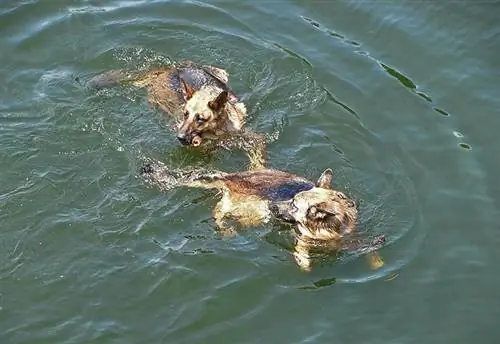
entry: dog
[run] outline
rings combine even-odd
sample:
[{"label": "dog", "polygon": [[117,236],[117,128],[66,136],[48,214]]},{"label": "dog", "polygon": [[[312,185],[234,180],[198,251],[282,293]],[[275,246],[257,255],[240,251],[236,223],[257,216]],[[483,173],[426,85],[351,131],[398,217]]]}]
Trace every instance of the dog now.
[{"label": "dog", "polygon": [[154,107],[158,108],[177,119],[177,138],[182,145],[197,147],[206,142],[219,143],[223,147],[230,149],[237,148],[245,150],[250,159],[250,169],[259,169],[264,168],[265,160],[265,140],[263,135],[244,129],[247,112],[245,104],[241,102],[228,85],[228,73],[223,69],[209,65],[200,65],[190,61],[182,61],[176,65],[142,71],[111,70],[95,76],[88,81],[88,86],[94,89],[100,89],[114,86],[119,84],[128,83],[140,88],[146,88],[149,103]]},{"label": "dog", "polygon": [[[342,240],[355,231],[357,223],[358,211],[356,203],[342,192],[329,188],[333,178],[332,169],[326,169],[315,183],[291,173],[269,169],[228,173],[217,171],[183,170],[174,170],[159,162],[153,162],[142,166],[140,173],[147,182],[166,190],[176,187],[189,187],[218,190],[223,194],[213,211],[213,217],[220,233],[225,236],[231,236],[236,233],[234,228],[226,223],[230,218],[243,227],[255,226],[275,220],[292,224],[296,235],[296,239],[293,254],[296,263],[303,271],[311,271],[313,252],[327,250],[335,253],[342,249]],[[382,259],[372,248],[383,244],[383,239],[379,238],[373,243],[368,256],[371,268],[380,268],[384,264]]]}]

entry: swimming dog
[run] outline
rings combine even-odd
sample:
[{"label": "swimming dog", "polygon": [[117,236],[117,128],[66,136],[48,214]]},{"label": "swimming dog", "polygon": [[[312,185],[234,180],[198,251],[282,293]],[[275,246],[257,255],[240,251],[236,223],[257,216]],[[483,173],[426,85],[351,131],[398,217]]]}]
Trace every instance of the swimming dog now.
[{"label": "swimming dog", "polygon": [[225,70],[209,65],[200,65],[190,61],[183,61],[175,65],[143,71],[111,70],[95,76],[88,81],[90,88],[100,89],[126,83],[131,84],[137,87],[147,89],[148,100],[151,105],[162,110],[177,119],[177,137],[180,143],[187,146],[199,146],[206,141],[219,142],[225,148],[240,148],[246,151],[250,159],[250,169],[263,169],[265,157],[265,140],[263,135],[244,129],[245,119],[247,112],[245,106],[228,86],[228,74]]},{"label": "swimming dog", "polygon": [[[213,211],[215,223],[222,235],[228,236],[236,234],[234,228],[228,225],[227,220],[233,219],[243,227],[254,226],[269,222],[273,219],[292,224],[296,237],[293,255],[298,266],[305,271],[311,270],[312,255],[317,249],[335,251],[342,249],[342,239],[349,236],[356,228],[358,212],[356,203],[342,192],[330,188],[333,176],[332,169],[326,169],[315,183],[291,173],[270,169],[229,173],[217,171],[183,170],[171,169],[161,162],[146,163],[141,169],[141,174],[147,182],[167,190],[176,187],[189,187],[219,190],[223,194]],[[383,264],[382,259],[373,251],[368,256],[372,268],[380,268]],[[383,243],[378,239],[374,246]]]}]

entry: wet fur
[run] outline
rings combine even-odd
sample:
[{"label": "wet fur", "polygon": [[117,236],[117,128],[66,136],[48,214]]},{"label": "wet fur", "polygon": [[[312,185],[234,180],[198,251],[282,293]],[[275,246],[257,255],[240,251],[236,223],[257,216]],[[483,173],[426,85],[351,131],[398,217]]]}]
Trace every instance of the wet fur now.
[{"label": "wet fur", "polygon": [[[318,247],[327,248],[330,252],[341,249],[340,238],[355,231],[358,214],[356,204],[343,193],[330,188],[333,172],[329,169],[325,170],[316,183],[290,173],[268,169],[230,173],[216,171],[212,172],[195,170],[190,171],[170,169],[160,162],[155,162],[142,168],[141,174],[148,182],[166,190],[180,186],[220,190],[222,196],[212,212],[219,231],[224,235],[235,235],[235,230],[226,223],[229,218],[235,220],[242,226],[255,226],[275,219],[293,224],[296,232],[296,242],[293,254],[296,262],[301,269],[307,271],[311,269],[312,252]],[[379,258],[379,267],[383,264]]]},{"label": "wet fur", "polygon": [[171,66],[144,71],[112,70],[91,78],[87,83],[91,88],[100,89],[126,83],[139,87],[147,88],[148,100],[151,105],[174,117],[178,121],[177,132],[178,139],[184,144],[196,146],[207,141],[224,141],[223,146],[227,148],[238,148],[246,151],[250,159],[250,169],[262,169],[265,163],[265,140],[262,135],[245,129],[246,107],[228,86],[228,75],[225,70],[209,65],[199,65],[190,61],[184,61],[175,66]]}]

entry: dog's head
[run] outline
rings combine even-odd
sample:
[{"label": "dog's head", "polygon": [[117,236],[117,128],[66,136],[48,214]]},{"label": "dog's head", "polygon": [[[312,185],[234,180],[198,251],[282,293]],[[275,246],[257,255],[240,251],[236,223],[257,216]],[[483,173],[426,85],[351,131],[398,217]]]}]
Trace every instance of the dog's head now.
[{"label": "dog's head", "polygon": [[228,91],[223,91],[215,96],[205,88],[196,91],[181,79],[181,83],[184,89],[186,102],[183,111],[183,117],[182,121],[179,125],[177,139],[184,145],[199,146],[205,138],[217,135],[219,130],[220,124],[223,120],[225,107],[229,97]]},{"label": "dog's head", "polygon": [[327,169],[322,174],[318,180],[314,188],[297,193],[292,199],[284,201],[272,202],[270,205],[270,209],[274,216],[281,220],[295,224],[300,233],[305,236],[313,239],[326,240],[338,239],[345,234],[352,232],[355,229],[357,217],[357,208],[355,202],[347,197],[344,193],[329,188],[333,177],[333,173],[331,169]]}]

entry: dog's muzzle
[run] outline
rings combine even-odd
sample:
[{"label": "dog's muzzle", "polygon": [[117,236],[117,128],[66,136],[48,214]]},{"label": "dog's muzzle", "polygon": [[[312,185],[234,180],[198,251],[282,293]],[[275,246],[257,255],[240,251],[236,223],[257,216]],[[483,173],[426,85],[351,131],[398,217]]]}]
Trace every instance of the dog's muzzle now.
[{"label": "dog's muzzle", "polygon": [[284,202],[271,202],[268,206],[269,209],[273,215],[275,217],[283,221],[291,223],[296,223],[295,219],[290,212],[291,208],[291,201],[286,201]]},{"label": "dog's muzzle", "polygon": [[197,133],[183,134],[185,133],[178,133],[177,138],[181,144],[185,146],[189,146],[190,145],[195,147],[199,146],[202,142],[202,140],[201,136]]},{"label": "dog's muzzle", "polygon": [[184,134],[178,134],[177,137],[178,141],[183,145],[188,145],[190,144],[190,140],[189,137]]}]

